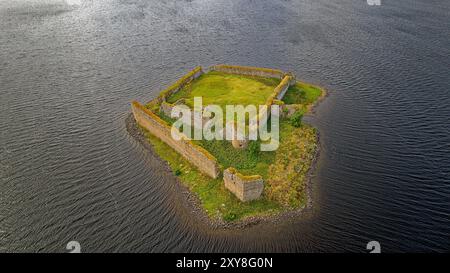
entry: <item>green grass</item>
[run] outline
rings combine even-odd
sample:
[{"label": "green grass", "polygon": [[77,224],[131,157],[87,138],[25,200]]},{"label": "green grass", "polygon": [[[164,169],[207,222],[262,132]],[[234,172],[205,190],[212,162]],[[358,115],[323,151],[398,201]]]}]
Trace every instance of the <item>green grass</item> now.
[{"label": "green grass", "polygon": [[321,96],[322,92],[319,88],[302,82],[298,82],[289,88],[286,93],[282,101],[286,104],[301,104],[306,106],[314,102]]},{"label": "green grass", "polygon": [[307,201],[306,190],[306,184],[307,174],[311,166],[317,147],[317,134],[315,129],[308,125],[304,124],[299,128],[292,126],[289,120],[283,120],[280,123],[280,145],[276,152],[273,164],[269,166],[267,179],[265,179],[265,190],[266,198],[275,201],[284,207],[296,208],[305,206]]},{"label": "green grass", "polygon": [[280,80],[273,78],[253,77],[237,75],[212,71],[202,75],[184,88],[167,99],[168,103],[174,103],[184,97],[186,106],[193,107],[193,97],[203,97],[203,105],[208,105],[215,104],[220,106],[224,109],[224,105],[263,105],[267,99],[273,92],[274,88],[279,84]]},{"label": "green grass", "polygon": [[163,120],[166,122],[170,125],[172,125],[175,121],[176,120],[168,116],[163,112],[158,109],[157,109],[155,113]]}]

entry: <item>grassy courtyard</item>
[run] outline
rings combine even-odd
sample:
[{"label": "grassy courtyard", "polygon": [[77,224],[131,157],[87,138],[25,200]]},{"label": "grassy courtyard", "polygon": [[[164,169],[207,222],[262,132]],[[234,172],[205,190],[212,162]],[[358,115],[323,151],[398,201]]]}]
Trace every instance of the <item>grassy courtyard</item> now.
[{"label": "grassy courtyard", "polygon": [[254,77],[223,73],[215,71],[211,71],[202,75],[184,88],[167,99],[168,103],[174,103],[180,99],[185,99],[185,104],[193,108],[193,97],[203,97],[203,105],[215,104],[223,107],[228,104],[233,105],[261,105],[265,103],[267,99],[272,93],[275,87],[279,84],[280,80],[275,78]]}]

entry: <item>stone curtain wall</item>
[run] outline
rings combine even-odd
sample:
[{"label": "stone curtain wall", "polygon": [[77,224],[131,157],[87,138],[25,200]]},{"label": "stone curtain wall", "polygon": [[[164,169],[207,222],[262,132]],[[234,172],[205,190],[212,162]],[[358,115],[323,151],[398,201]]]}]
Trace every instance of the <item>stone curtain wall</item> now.
[{"label": "stone curtain wall", "polygon": [[171,128],[168,124],[142,105],[135,101],[132,104],[132,110],[134,117],[138,124],[163,141],[188,160],[192,164],[194,165],[202,172],[213,178],[217,178],[220,173],[219,166],[215,157],[214,157],[207,151],[187,139],[182,139],[178,141],[174,140],[171,135]]},{"label": "stone curtain wall", "polygon": [[233,168],[230,167],[224,171],[223,175],[225,187],[238,197],[242,201],[244,202],[253,200],[258,199],[261,195],[263,191],[264,187],[264,183],[262,177],[259,175],[245,176],[239,173]]},{"label": "stone curtain wall", "polygon": [[[274,69],[254,67],[242,66],[237,66],[221,64],[209,67],[209,71],[216,71],[226,73],[251,76],[256,76],[272,78],[278,78],[282,80],[277,87],[275,87],[274,91],[271,96],[267,99],[265,104],[269,107],[269,112],[270,110],[270,106],[274,103],[274,100],[281,100],[284,96],[286,92],[291,85],[295,84],[296,80],[294,75],[280,70]],[[264,117],[268,116],[264,114],[259,114],[258,119],[258,123],[261,127],[267,119]],[[268,115],[270,116],[270,111]]]},{"label": "stone curtain wall", "polygon": [[286,73],[280,70],[265,68],[252,67],[244,66],[236,66],[221,64],[219,65],[215,65],[210,67],[209,70],[211,71],[215,71],[233,74],[245,75],[252,76],[256,76],[282,79],[286,74]]},{"label": "stone curtain wall", "polygon": [[167,100],[165,99],[169,97],[173,94],[176,93],[182,89],[185,85],[191,82],[203,74],[202,66],[198,66],[188,73],[181,78],[169,87],[161,92],[158,97],[154,100],[149,103],[154,103],[159,104]]},{"label": "stone curtain wall", "polygon": [[288,75],[287,74],[275,88],[273,92],[270,97],[266,100],[266,105],[268,106],[272,105],[274,100],[276,99],[281,100],[284,96],[286,92],[291,85],[295,83],[295,81],[293,78],[293,76]]}]

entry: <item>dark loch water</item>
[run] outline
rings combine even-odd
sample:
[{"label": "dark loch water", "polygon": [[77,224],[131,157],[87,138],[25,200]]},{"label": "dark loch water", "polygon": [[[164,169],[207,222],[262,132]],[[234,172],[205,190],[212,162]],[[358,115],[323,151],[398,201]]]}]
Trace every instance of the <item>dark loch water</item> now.
[{"label": "dark loch water", "polygon": [[[65,252],[67,241],[78,240],[84,252],[117,251],[146,252],[263,251],[318,252],[364,251],[368,240],[378,240],[384,252],[450,251],[450,0],[381,0],[381,6],[370,6],[363,0],[217,1],[195,0],[188,1],[114,0],[97,1],[77,0],[9,0],[0,2],[0,252],[25,251]],[[325,86],[331,95],[317,110],[316,116],[307,118],[320,130],[322,151],[314,179],[313,210],[302,218],[275,225],[258,226],[238,231],[213,231],[194,220],[174,193],[174,179],[164,166],[127,133],[125,123],[133,99],[145,102],[156,96],[160,90],[197,65],[208,65],[226,63],[279,68],[294,71],[298,78]]]}]

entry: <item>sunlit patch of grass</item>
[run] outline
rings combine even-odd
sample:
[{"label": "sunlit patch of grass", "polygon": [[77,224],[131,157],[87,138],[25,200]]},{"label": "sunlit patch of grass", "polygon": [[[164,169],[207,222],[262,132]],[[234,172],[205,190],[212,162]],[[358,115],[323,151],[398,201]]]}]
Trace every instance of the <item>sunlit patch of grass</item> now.
[{"label": "sunlit patch of grass", "polygon": [[193,97],[202,97],[203,101],[203,105],[209,105],[213,104],[221,106],[225,110],[225,105],[263,105],[267,99],[273,92],[274,88],[279,84],[280,80],[273,78],[254,77],[231,74],[224,73],[215,71],[211,71],[202,75],[191,83],[178,92],[174,94],[166,100],[170,103],[174,103],[184,97],[186,106],[193,107]]},{"label": "sunlit patch of grass", "polygon": [[297,83],[289,88],[286,93],[282,101],[286,104],[301,104],[305,106],[315,102],[322,94],[322,90],[318,87],[301,82],[297,82]]},{"label": "sunlit patch of grass", "polygon": [[[277,151],[265,152],[259,150],[260,141],[251,141],[247,149],[236,149],[232,147],[231,142],[226,140],[198,141],[193,141],[207,150],[216,158],[222,169],[233,167],[245,175],[261,175],[265,181],[264,192],[260,199],[249,202],[242,202],[224,187],[223,177],[213,179],[203,174],[168,145],[144,130],[146,137],[153,146],[157,154],[163,159],[168,162],[175,175],[201,200],[201,204],[211,218],[218,217],[226,221],[235,221],[249,216],[273,214],[285,208],[296,208],[305,206],[307,200],[306,189],[306,181],[308,172],[312,164],[317,147],[317,134],[314,128],[300,122],[302,114],[306,112],[313,103],[317,101],[322,94],[322,90],[315,86],[299,82],[289,88],[283,100],[284,104],[297,104],[299,110],[297,123],[288,118],[280,119],[280,145]],[[216,104],[223,107],[228,104],[255,105],[263,104],[279,83],[278,79],[242,76],[217,72],[207,72],[177,93],[168,98],[168,103],[173,103],[184,97],[187,106],[193,107],[193,97],[198,96],[203,97],[203,105]],[[157,111],[155,111],[163,120],[171,124],[174,120]]]}]

